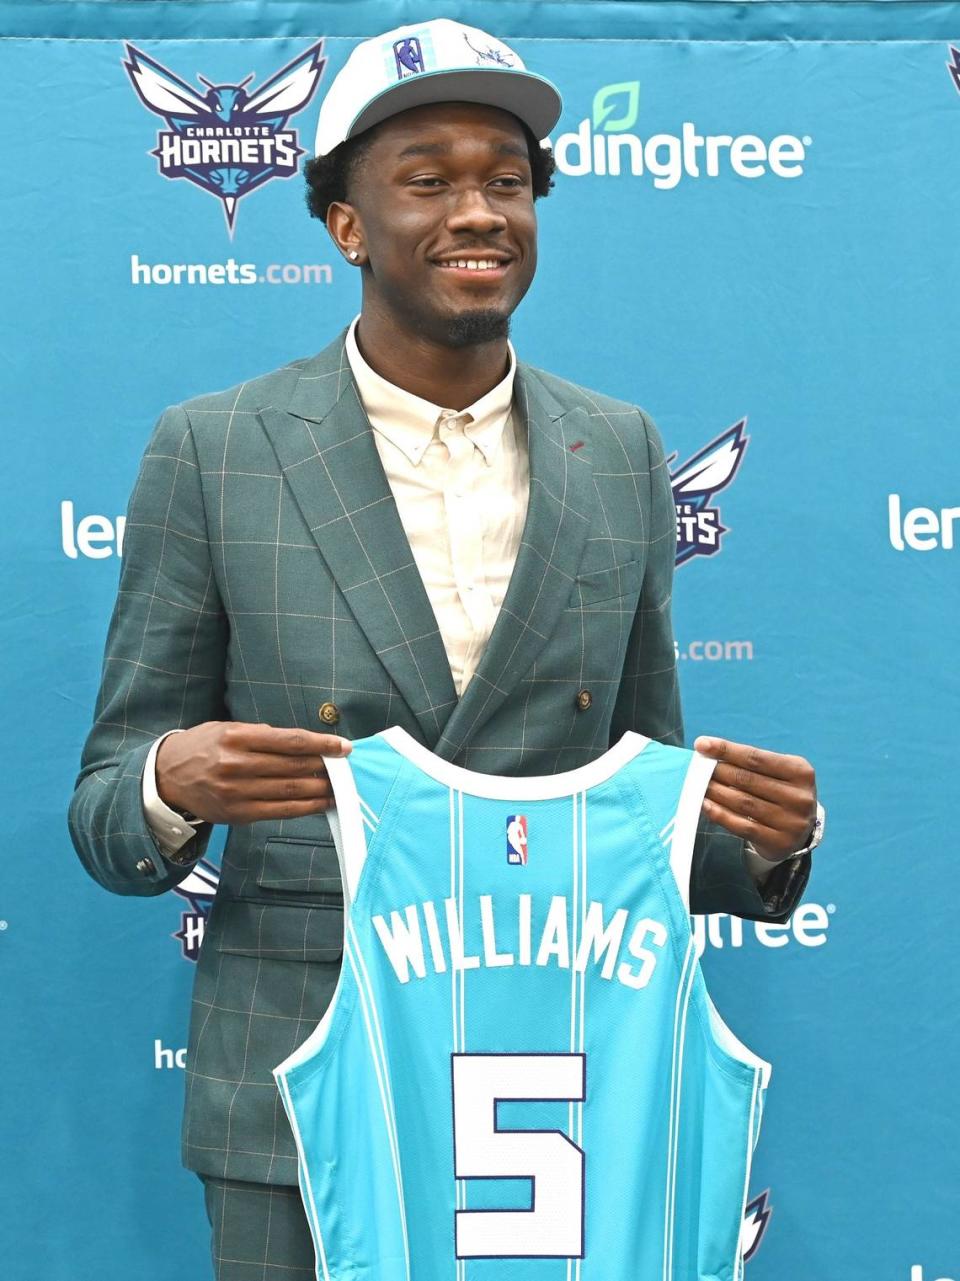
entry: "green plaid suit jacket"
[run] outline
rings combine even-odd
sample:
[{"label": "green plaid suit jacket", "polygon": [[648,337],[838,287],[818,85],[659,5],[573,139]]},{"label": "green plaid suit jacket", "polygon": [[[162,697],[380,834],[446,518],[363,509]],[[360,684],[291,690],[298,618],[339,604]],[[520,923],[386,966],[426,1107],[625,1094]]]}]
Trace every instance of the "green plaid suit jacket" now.
[{"label": "green plaid suit jacket", "polygon": [[[331,700],[342,712],[337,732],[357,739],[397,723],[443,758],[490,774],[545,774],[585,765],[629,728],[673,744],[683,740],[670,610],[676,514],[657,430],[642,411],[519,364],[514,402],[528,433],[530,502],[515,569],[486,652],[460,700],[456,695],[438,627],[414,560],[345,356],[342,335],[323,352],[225,392],[201,397],[164,412],[148,445],[129,507],[119,592],[107,640],[100,693],[70,811],[71,838],[90,875],[117,894],[159,895],[187,873],[164,862],[142,812],[141,775],[150,744],[163,731],[219,718],[323,730],[317,708]],[[183,1146],[185,1164],[201,1173],[260,1182],[296,1183],[296,1154],[270,1070],[310,1033],[332,996],[341,957],[342,903],[336,856],[325,815],[239,826],[228,831],[218,892],[197,966],[188,1051]],[[766,920],[784,919],[801,894],[809,867],[776,869],[762,898],[745,872],[740,840],[705,827],[697,840],[692,889],[694,911],[724,911]],[[211,833],[204,824],[193,841],[199,857]],[[593,704],[581,711],[576,695],[589,688]]]}]

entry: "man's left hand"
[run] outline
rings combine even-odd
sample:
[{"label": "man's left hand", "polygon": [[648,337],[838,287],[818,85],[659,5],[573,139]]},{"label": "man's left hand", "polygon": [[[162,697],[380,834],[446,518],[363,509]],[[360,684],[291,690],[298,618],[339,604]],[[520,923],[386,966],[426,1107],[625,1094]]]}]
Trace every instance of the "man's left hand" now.
[{"label": "man's left hand", "polygon": [[772,861],[779,861],[806,845],[817,816],[816,776],[813,766],[803,757],[781,754],[718,738],[698,737],[693,745],[696,751],[718,761],[706,792],[702,813],[728,831],[750,841],[760,855]]}]

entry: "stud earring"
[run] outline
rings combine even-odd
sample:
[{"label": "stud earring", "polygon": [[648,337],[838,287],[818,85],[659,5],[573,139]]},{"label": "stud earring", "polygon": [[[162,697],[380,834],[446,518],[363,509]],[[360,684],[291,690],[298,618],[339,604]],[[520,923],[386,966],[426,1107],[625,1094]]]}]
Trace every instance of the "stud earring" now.
[{"label": "stud earring", "polygon": [[349,258],[355,262],[359,257],[359,253],[355,250],[351,250],[349,253]]}]

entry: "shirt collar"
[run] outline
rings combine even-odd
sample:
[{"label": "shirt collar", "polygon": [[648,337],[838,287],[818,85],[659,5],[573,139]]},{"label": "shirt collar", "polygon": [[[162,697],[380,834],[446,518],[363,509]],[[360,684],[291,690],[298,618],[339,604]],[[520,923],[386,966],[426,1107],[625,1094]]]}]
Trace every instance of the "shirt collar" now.
[{"label": "shirt collar", "polygon": [[[361,354],[354,334],[360,317],[356,317],[349,327],[345,341],[345,350],[363,407],[373,428],[402,452],[416,466],[434,437],[438,420],[444,409],[391,383],[374,371]],[[491,462],[499,444],[511,407],[516,367],[514,347],[508,342],[509,366],[505,377],[482,397],[461,412],[471,417],[464,429],[466,435],[480,450],[487,464]]]}]

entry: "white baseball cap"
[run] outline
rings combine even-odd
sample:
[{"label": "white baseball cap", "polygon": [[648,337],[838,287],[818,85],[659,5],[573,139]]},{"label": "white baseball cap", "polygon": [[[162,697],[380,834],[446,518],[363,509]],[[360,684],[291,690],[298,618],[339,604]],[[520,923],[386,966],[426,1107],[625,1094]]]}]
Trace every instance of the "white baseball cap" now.
[{"label": "white baseball cap", "polygon": [[314,154],[328,155],[336,146],[404,110],[425,104],[460,101],[489,105],[508,111],[527,124],[537,139],[545,138],[558,120],[563,105],[558,89],[549,80],[526,70],[520,57],[505,44],[480,30],[443,18],[405,26],[359,43],[333,81],[320,107]]}]

